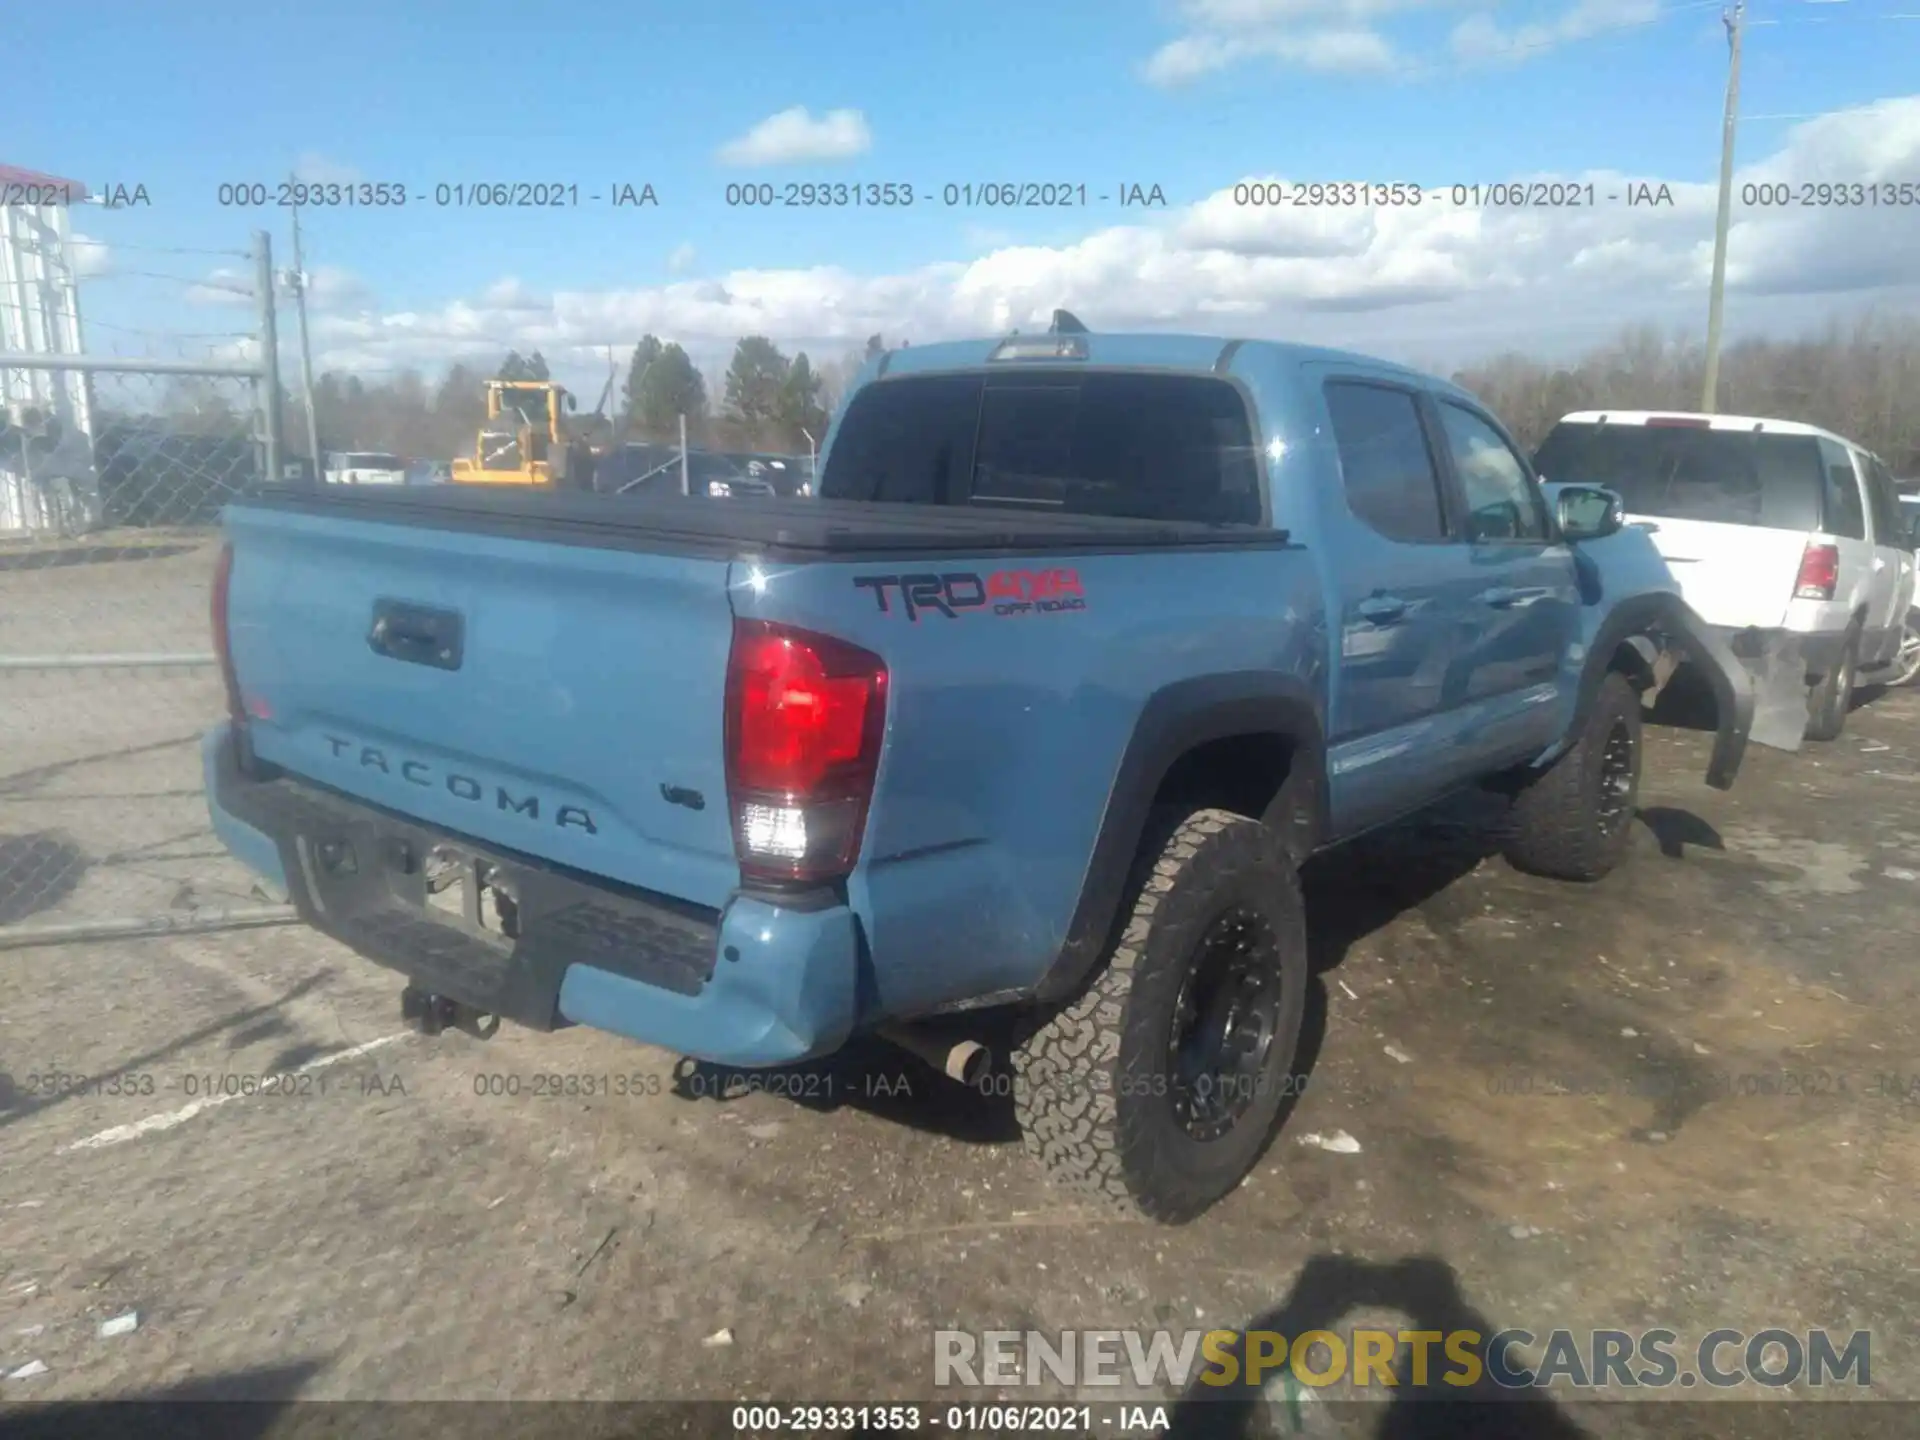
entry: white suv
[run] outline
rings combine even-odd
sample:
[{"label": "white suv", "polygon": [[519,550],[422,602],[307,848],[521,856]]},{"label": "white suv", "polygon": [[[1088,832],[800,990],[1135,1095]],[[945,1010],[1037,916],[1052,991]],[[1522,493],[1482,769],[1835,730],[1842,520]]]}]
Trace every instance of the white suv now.
[{"label": "white suv", "polygon": [[1723,415],[1590,411],[1567,415],[1551,430],[1534,458],[1544,480],[1605,486],[1623,497],[1628,523],[1647,531],[1689,605],[1758,671],[1785,672],[1792,687],[1806,686],[1808,739],[1833,740],[1844,726],[1856,677],[1873,682],[1906,679],[1903,668],[1918,665],[1907,630],[1916,587],[1912,532],[1888,469],[1864,448],[1829,432],[1797,422]]},{"label": "white suv", "polygon": [[385,453],[357,452],[336,452],[327,454],[324,474],[328,483],[362,485],[400,485],[406,482],[406,463],[400,457]]}]

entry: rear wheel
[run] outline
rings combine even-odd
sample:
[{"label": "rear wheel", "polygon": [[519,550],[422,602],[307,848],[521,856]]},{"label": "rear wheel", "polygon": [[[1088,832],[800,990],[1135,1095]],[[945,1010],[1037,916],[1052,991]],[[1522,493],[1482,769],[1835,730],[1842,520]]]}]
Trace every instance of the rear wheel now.
[{"label": "rear wheel", "polygon": [[1898,653],[1890,669],[1885,683],[1891,686],[1905,686],[1920,676],[1920,610],[1909,609],[1904,623]]},{"label": "rear wheel", "polygon": [[1047,1018],[1014,1052],[1015,1109],[1027,1143],[1057,1183],[1106,1204],[1173,1224],[1196,1217],[1239,1184],[1266,1145],[1285,1095],[1301,1028],[1308,974],[1304,914],[1297,878],[1279,837],[1258,822],[1217,810],[1201,810],[1177,825],[1163,844],[1152,845],[1135,873],[1126,928],[1098,976],[1081,996]]},{"label": "rear wheel", "polygon": [[1856,675],[1858,636],[1850,632],[1840,656],[1821,683],[1812,689],[1809,704],[1809,720],[1805,734],[1808,740],[1830,741],[1838,738],[1843,731],[1849,711]]},{"label": "rear wheel", "polygon": [[1576,743],[1543,774],[1532,780],[1514,799],[1505,854],[1516,869],[1554,878],[1585,881],[1601,879],[1622,861],[1630,842],[1642,753],[1641,698],[1623,675],[1610,672],[1602,682]]}]

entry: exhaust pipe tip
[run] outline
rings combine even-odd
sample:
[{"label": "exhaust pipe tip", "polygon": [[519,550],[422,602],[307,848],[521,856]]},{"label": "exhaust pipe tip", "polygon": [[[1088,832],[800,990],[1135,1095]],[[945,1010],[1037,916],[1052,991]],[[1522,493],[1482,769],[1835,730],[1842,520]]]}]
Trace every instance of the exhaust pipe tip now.
[{"label": "exhaust pipe tip", "polygon": [[482,1041],[490,1040],[497,1032],[501,1025],[500,1016],[469,1010],[462,1006],[457,1024],[462,1031]]},{"label": "exhaust pipe tip", "polygon": [[887,1025],[878,1031],[882,1038],[916,1056],[951,1079],[970,1087],[976,1086],[986,1078],[992,1059],[990,1049],[974,1040],[949,1041],[945,1038],[910,1025]]},{"label": "exhaust pipe tip", "polygon": [[970,1088],[975,1087],[985,1079],[991,1063],[991,1052],[984,1046],[974,1041],[964,1040],[953,1046],[946,1056],[943,1071],[948,1077]]}]

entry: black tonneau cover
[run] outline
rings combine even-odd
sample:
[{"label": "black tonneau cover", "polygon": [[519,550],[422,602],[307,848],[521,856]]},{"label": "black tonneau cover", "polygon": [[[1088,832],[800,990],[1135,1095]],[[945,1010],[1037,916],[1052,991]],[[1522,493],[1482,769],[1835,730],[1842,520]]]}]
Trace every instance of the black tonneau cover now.
[{"label": "black tonneau cover", "polygon": [[1273,548],[1289,544],[1287,531],[1243,526],[974,508],[778,497],[739,497],[725,500],[675,495],[615,496],[510,486],[445,485],[378,491],[266,484],[233,503],[354,520],[462,530],[564,544],[793,560],[879,557],[887,554],[1113,552],[1175,548]]}]

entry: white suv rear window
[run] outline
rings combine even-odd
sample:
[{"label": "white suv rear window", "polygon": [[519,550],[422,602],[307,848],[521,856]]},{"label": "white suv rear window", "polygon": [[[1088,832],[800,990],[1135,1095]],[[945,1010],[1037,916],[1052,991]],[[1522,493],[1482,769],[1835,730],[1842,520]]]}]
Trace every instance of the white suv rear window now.
[{"label": "white suv rear window", "polygon": [[1548,482],[1600,485],[1620,493],[1629,513],[1645,516],[1712,521],[1809,532],[1821,529],[1825,476],[1819,442],[1815,437],[1692,427],[1563,422],[1555,426],[1534,456],[1535,471]]}]

